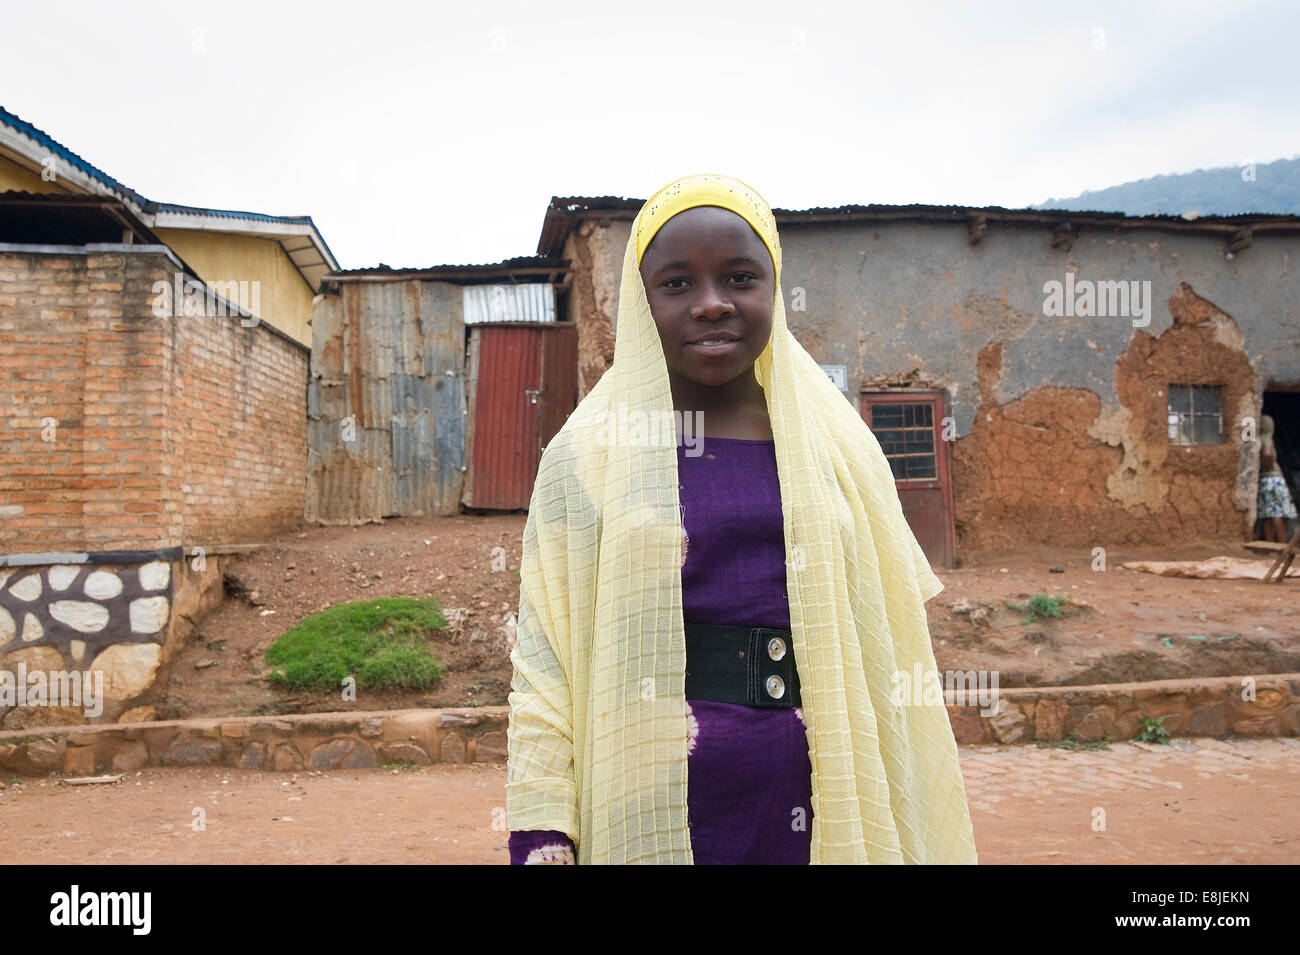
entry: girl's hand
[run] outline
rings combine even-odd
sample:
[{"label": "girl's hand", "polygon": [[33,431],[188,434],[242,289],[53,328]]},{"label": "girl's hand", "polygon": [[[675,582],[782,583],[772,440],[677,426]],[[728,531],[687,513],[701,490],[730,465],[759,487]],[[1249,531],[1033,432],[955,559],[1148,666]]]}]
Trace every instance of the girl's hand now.
[{"label": "girl's hand", "polygon": [[509,850],[512,864],[534,865],[541,864],[564,865],[576,865],[576,856],[575,847],[571,839],[562,832],[554,831],[512,831],[509,838]]}]

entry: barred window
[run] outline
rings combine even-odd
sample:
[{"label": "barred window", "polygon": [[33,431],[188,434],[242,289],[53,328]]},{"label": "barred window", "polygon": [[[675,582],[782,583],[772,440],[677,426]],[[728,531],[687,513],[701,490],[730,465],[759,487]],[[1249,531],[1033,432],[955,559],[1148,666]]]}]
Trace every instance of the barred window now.
[{"label": "barred window", "polygon": [[937,475],[933,408],[929,402],[874,403],[870,407],[870,427],[875,434],[888,460],[896,480],[919,479],[935,479]]},{"label": "barred window", "polygon": [[1222,387],[1217,385],[1189,385],[1171,384],[1168,388],[1168,435],[1170,444],[1178,445],[1223,444],[1222,399]]}]

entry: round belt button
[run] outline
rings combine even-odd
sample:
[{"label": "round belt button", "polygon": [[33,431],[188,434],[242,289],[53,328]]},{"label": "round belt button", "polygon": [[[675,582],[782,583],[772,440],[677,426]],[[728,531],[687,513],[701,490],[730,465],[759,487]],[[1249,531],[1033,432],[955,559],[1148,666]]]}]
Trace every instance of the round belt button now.
[{"label": "round belt button", "polygon": [[785,685],[783,679],[777,675],[772,675],[767,679],[765,688],[768,695],[774,699],[778,699],[782,698],[785,692]]},{"label": "round belt button", "polygon": [[767,646],[769,657],[774,661],[779,661],[784,658],[787,649],[785,641],[779,637],[774,637],[769,642]]}]

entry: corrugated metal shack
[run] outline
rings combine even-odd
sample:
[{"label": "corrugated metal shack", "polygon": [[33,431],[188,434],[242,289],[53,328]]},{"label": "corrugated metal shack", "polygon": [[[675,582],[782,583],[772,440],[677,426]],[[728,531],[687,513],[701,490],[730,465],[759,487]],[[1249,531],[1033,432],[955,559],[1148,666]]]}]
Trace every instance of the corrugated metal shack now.
[{"label": "corrugated metal shack", "polygon": [[571,322],[556,322],[557,296],[562,302],[567,290],[567,261],[526,256],[495,264],[395,270],[386,267],[330,273],[313,309],[313,342],[308,399],[308,466],[305,517],[322,524],[354,524],[393,516],[458,513],[461,507],[514,509],[527,506],[541,449],[576,405],[576,334]]}]

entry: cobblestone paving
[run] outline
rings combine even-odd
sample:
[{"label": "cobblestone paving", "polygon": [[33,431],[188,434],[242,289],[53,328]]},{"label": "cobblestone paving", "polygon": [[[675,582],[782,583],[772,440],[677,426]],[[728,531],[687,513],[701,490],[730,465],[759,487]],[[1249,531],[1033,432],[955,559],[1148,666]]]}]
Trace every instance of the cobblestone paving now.
[{"label": "cobblestone paving", "polygon": [[1294,862],[1300,852],[1300,807],[1295,798],[1300,789],[1300,740],[1291,738],[1239,740],[1175,739],[1168,746],[1134,742],[1113,743],[1105,750],[1068,750],[1031,745],[958,747],[981,862]]}]

